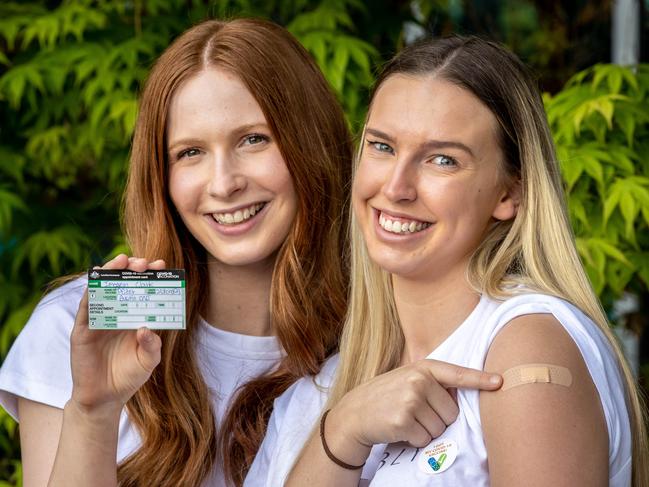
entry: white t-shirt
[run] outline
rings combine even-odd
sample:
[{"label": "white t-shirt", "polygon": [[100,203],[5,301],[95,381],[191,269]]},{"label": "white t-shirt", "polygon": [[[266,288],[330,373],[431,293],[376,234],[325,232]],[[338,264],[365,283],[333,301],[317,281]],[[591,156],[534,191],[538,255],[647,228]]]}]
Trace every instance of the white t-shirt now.
[{"label": "white t-shirt", "polygon": [[[69,338],[81,297],[86,285],[86,278],[80,278],[52,291],[42,299],[13,345],[0,370],[0,404],[18,421],[17,403],[19,396],[62,409],[71,396],[72,386]],[[198,364],[210,392],[217,426],[221,421],[233,394],[240,385],[271,370],[276,366],[283,355],[283,351],[276,337],[257,337],[227,332],[216,328],[200,319],[196,343],[196,353]],[[120,421],[117,457],[118,462],[138,449],[142,440],[123,410]],[[216,466],[203,486],[225,486],[222,469]]]},{"label": "white t-shirt", "polygon": [[[607,425],[609,440],[609,486],[614,487],[629,487],[631,479],[631,438],[629,418],[625,402],[625,387],[614,356],[605,337],[595,324],[578,309],[565,301],[553,297],[536,294],[526,294],[500,302],[484,296],[468,318],[441,344],[427,357],[471,368],[483,369],[489,347],[501,328],[518,316],[535,313],[552,314],[564,327],[579,349],[600,397]],[[362,475],[372,487],[413,486],[466,486],[477,487],[489,485],[487,453],[482,432],[479,403],[479,391],[460,389],[457,395],[460,413],[456,421],[426,448],[417,449],[405,444],[375,445]],[[266,437],[251,469],[246,487],[260,486],[277,487],[282,486],[310,432],[316,426],[326,399],[326,389],[316,387],[312,378],[303,378],[275,401],[275,407]],[[449,453],[435,474],[425,452],[431,452],[435,446],[446,449],[433,454],[433,460],[440,460],[439,452]],[[331,360],[331,364],[315,380],[321,385],[330,383],[337,361]],[[458,456],[452,459],[455,448]]]},{"label": "white t-shirt", "polygon": [[[244,482],[244,487],[279,487],[283,485],[298,455],[316,427],[328,396],[328,390],[332,382],[339,358],[337,354],[328,359],[317,376],[311,376],[301,379],[288,388],[282,395],[275,400],[273,412],[269,421],[266,435]],[[362,472],[360,486],[366,485],[377,467],[382,453],[381,449],[373,448]]]}]

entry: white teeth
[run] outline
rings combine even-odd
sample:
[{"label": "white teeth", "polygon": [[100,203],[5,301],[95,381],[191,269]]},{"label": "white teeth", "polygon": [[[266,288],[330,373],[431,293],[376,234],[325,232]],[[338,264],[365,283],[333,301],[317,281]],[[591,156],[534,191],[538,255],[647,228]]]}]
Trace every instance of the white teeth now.
[{"label": "white teeth", "polygon": [[251,205],[251,206],[242,210],[238,210],[233,213],[213,213],[212,216],[218,223],[226,225],[238,224],[247,220],[253,216],[262,209],[261,208],[266,204],[264,203]]},{"label": "white teeth", "polygon": [[405,233],[415,233],[425,229],[429,227],[432,223],[426,223],[415,221],[403,222],[397,221],[393,221],[387,218],[381,213],[379,216],[379,223],[382,228],[389,232],[398,234]]}]

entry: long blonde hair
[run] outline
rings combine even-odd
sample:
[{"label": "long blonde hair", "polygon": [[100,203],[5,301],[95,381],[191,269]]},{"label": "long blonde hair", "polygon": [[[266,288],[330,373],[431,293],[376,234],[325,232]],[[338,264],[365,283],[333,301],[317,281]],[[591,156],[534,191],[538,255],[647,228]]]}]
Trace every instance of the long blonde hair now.
[{"label": "long blonde hair", "polygon": [[[468,272],[469,283],[479,292],[495,298],[512,296],[512,284],[522,284],[541,293],[560,297],[571,302],[587,313],[608,338],[626,382],[627,399],[633,438],[633,486],[644,487],[649,483],[646,425],[642,400],[625,358],[610,329],[606,317],[581,264],[568,218],[560,173],[542,101],[535,84],[524,65],[512,54],[498,44],[476,38],[453,37],[434,41],[426,41],[406,48],[384,67],[375,85],[372,98],[385,80],[398,73],[419,76],[435,76],[460,86],[477,96],[496,116],[500,129],[500,145],[505,157],[504,171],[510,181],[520,181],[521,200],[516,219],[494,223],[470,262]],[[404,344],[389,274],[371,261],[353,215],[351,221],[352,248],[350,304],[340,345],[340,364],[329,402],[332,406],[348,391],[374,377],[398,366]]]}]

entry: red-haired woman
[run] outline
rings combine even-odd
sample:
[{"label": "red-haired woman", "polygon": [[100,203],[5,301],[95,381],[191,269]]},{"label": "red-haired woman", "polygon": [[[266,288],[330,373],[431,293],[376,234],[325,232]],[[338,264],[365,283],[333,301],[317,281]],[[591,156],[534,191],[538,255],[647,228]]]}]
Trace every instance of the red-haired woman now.
[{"label": "red-haired woman", "polygon": [[120,255],[103,267],[116,269],[185,268],[187,283],[187,329],[183,331],[89,331],[87,323],[86,281],[79,277],[44,297],[15,343],[0,372],[1,404],[20,421],[25,486],[60,485],[186,486],[240,484],[263,437],[274,399],[299,377],[318,372],[324,359],[335,349],[346,304],[347,278],[344,264],[345,190],[350,178],[352,145],[341,108],[311,57],[286,30],[268,22],[242,19],[228,22],[206,21],[185,32],[166,50],[154,66],[142,94],[125,197],[123,226],[135,258]]}]

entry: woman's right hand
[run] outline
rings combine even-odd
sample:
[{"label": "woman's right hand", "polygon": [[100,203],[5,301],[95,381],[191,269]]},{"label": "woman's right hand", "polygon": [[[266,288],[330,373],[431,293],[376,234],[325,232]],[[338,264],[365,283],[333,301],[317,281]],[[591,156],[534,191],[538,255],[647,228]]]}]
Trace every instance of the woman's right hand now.
[{"label": "woman's right hand", "polygon": [[[161,358],[161,339],[157,334],[146,328],[135,330],[90,330],[88,323],[88,294],[86,290],[80,303],[71,336],[71,361],[73,388],[71,401],[84,410],[89,411],[106,408],[119,411],[131,397],[148,379]],[[149,263],[145,259],[129,258],[125,254],[120,254],[100,268],[105,269],[127,269],[140,272],[150,269],[163,269],[166,262],[159,260]]]},{"label": "woman's right hand", "polygon": [[459,412],[453,388],[467,388],[485,390],[498,390],[502,383],[502,376],[429,359],[424,359],[380,375],[348,392],[329,413],[326,422],[325,438],[334,455],[347,463],[360,465],[365,461],[372,445],[405,441],[415,447],[423,447],[444,432],[447,426],[454,422]]}]

